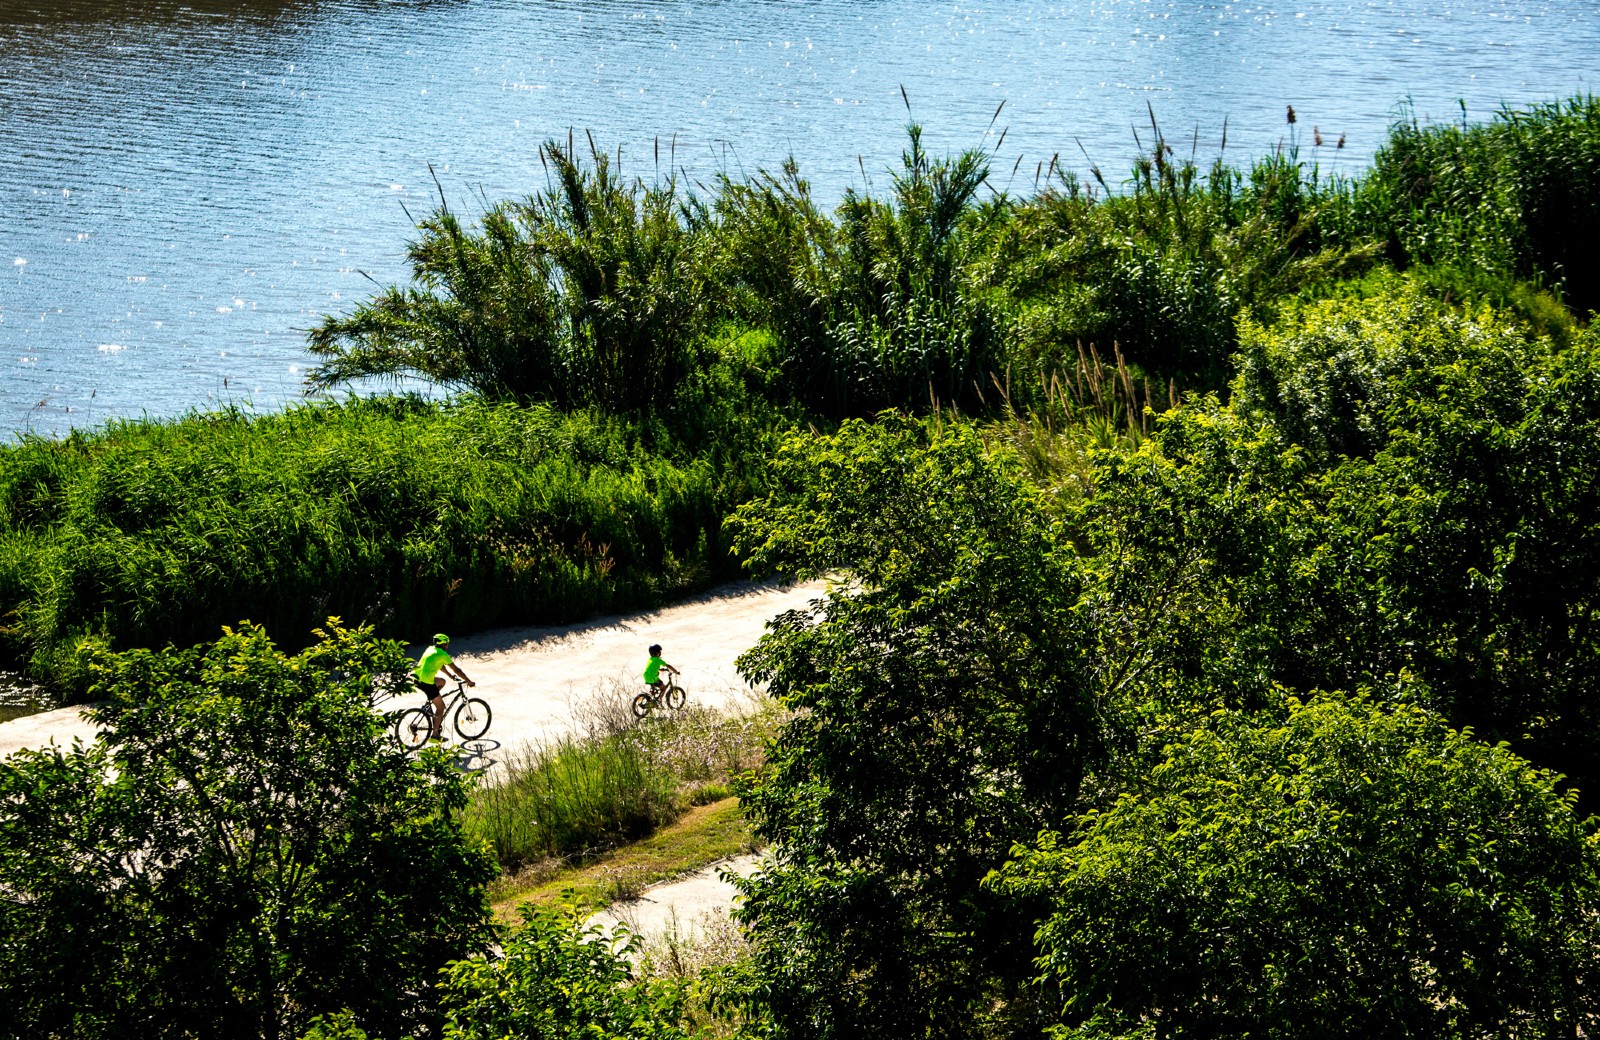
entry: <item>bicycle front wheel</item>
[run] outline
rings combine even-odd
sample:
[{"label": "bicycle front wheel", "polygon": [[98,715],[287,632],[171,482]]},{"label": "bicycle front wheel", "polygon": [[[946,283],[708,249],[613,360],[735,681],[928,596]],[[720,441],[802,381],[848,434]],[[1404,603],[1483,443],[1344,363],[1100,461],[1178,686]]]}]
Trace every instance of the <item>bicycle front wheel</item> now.
[{"label": "bicycle front wheel", "polygon": [[394,731],[397,741],[404,750],[415,750],[423,746],[428,740],[432,731],[432,713],[428,708],[414,707],[401,712],[395,722]]},{"label": "bicycle front wheel", "polygon": [[653,705],[654,701],[651,695],[647,693],[640,693],[634,699],[632,703],[633,714],[638,718],[644,718],[649,714]]},{"label": "bicycle front wheel", "polygon": [[680,687],[673,685],[666,691],[664,699],[667,707],[673,710],[681,710],[686,702],[686,692]]},{"label": "bicycle front wheel", "polygon": [[467,698],[457,707],[453,720],[454,729],[463,740],[474,740],[480,737],[488,730],[491,720],[491,710],[487,702],[479,698]]}]

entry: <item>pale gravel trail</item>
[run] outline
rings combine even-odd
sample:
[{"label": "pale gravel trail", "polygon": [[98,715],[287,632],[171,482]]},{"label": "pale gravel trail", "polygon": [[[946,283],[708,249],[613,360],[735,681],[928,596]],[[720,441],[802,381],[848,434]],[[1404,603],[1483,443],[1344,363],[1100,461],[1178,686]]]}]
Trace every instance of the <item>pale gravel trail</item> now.
[{"label": "pale gravel trail", "polygon": [[[479,684],[475,691],[493,707],[493,724],[481,745],[473,745],[465,767],[475,769],[490,767],[507,751],[574,733],[578,723],[576,712],[595,697],[630,699],[642,686],[641,675],[650,643],[662,643],[666,660],[684,672],[681,681],[694,704],[733,708],[752,694],[733,666],[737,657],[756,643],[769,620],[824,595],[824,581],[792,585],[736,583],[656,611],[602,618],[567,626],[499,629],[454,639],[451,647],[460,666]],[[22,748],[70,747],[74,739],[91,740],[96,730],[74,706],[0,723],[0,758]],[[421,703],[421,693],[394,703]]]},{"label": "pale gravel trail", "polygon": [[737,889],[723,877],[724,872],[745,878],[761,869],[764,861],[757,855],[743,855],[710,865],[681,878],[646,888],[636,899],[616,903],[589,917],[586,922],[610,933],[618,923],[625,924],[630,932],[647,940],[659,939],[671,933],[691,943],[717,927],[720,919],[725,920],[737,901]]}]

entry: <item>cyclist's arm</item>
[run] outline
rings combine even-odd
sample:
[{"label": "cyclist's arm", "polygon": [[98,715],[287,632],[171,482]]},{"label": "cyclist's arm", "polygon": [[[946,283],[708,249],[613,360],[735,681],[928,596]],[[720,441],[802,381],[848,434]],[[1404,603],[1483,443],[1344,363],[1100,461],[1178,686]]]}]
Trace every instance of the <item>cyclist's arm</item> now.
[{"label": "cyclist's arm", "polygon": [[452,661],[445,666],[446,670],[465,683],[469,686],[476,686],[475,682],[471,680],[459,666]]}]

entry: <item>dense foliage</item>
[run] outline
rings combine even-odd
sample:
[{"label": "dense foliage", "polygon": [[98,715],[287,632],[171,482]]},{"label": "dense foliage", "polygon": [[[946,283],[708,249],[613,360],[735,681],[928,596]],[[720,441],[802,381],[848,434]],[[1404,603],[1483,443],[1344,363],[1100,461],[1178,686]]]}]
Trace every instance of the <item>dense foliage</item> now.
[{"label": "dense foliage", "polygon": [[448,970],[440,995],[446,1018],[443,1040],[497,1040],[502,1037],[582,1037],[594,1040],[688,1040],[691,1034],[682,1021],[684,1006],[681,988],[647,979],[636,981],[626,956],[634,948],[626,933],[610,937],[597,927],[584,927],[571,912],[528,908],[524,908],[521,926],[512,931],[496,956],[456,962]]},{"label": "dense foliage", "polygon": [[1595,908],[1600,899],[1600,852],[1548,775],[1413,706],[1324,697],[1306,703],[1290,700],[1285,714],[1222,712],[1201,729],[1174,732],[1158,766],[1104,810],[1083,816],[1070,836],[1050,832],[1024,848],[992,880],[996,889],[1050,906],[1038,932],[1038,968],[1068,995],[1060,1036],[1138,1036],[1219,1038],[1572,1036],[1600,1018],[1590,980],[1600,964]]},{"label": "dense foliage", "polygon": [[1245,319],[1268,324],[1298,298],[1324,294],[1383,260],[1412,269],[1433,298],[1491,301],[1563,343],[1574,329],[1562,293],[1584,314],[1592,291],[1583,256],[1595,204],[1596,102],[1579,98],[1458,128],[1400,123],[1370,174],[1351,180],[1329,178],[1288,149],[1239,167],[1179,158],[1153,121],[1147,152],[1122,185],[1080,178],[1052,163],[1032,198],[994,193],[984,152],[929,156],[915,125],[885,197],[851,191],[832,215],[818,207],[796,165],[692,194],[670,177],[653,185],[626,175],[604,151],[551,142],[541,151],[551,178],[544,192],[490,206],[473,225],[443,203],[418,226],[411,286],[390,288],[312,333],[320,387],[373,376],[417,376],[494,400],[592,412],[372,402],[251,419],[232,413],[136,424],[0,450],[0,603],[7,611],[1,662],[70,686],[77,640],[100,636],[119,646],[194,642],[234,617],[233,600],[262,604],[256,617],[285,639],[331,612],[393,624],[395,633],[567,617],[643,602],[728,572],[719,520],[756,492],[778,411],[826,419],[942,406],[991,415],[1056,409],[1065,386],[1079,397],[1103,357],[1130,419],[1144,403],[1226,385]]},{"label": "dense foliage", "polygon": [[[769,498],[741,510],[735,529],[753,562],[806,574],[848,575],[815,609],[780,618],[743,666],[795,714],[745,797],[758,835],[774,845],[774,864],[743,885],[756,959],[727,985],[778,1037],[993,1036],[1055,1024],[1067,1035],[1245,1036],[1342,1035],[1383,1027],[1401,1036],[1565,1035],[1600,1023],[1582,982],[1596,969],[1592,928],[1600,903],[1600,858],[1562,778],[1482,739],[1505,733],[1530,757],[1594,777],[1593,636],[1586,623],[1600,578],[1594,569],[1590,390],[1600,348],[1585,336],[1563,353],[1492,319],[1418,318],[1402,294],[1317,309],[1332,330],[1367,320],[1413,351],[1388,377],[1426,388],[1406,395],[1368,371],[1373,400],[1394,402],[1372,457],[1325,456],[1296,443],[1241,391],[1237,408],[1202,402],[1170,415],[1139,448],[1097,454],[1088,496],[1061,521],[1008,473],[1010,455],[959,425],[944,429],[890,417],[786,445]],[[1278,374],[1338,372],[1313,360],[1326,332],[1300,315],[1286,333],[1252,332]],[[1370,688],[1369,700],[1284,700],[1322,688]],[[1525,536],[1539,548],[1524,558],[1510,548]],[[1546,458],[1574,459],[1573,469],[1539,468]],[[1301,428],[1315,420],[1285,396]]]},{"label": "dense foliage", "polygon": [[1590,245],[1600,234],[1600,100],[1590,95],[1519,110],[1506,110],[1486,124],[1423,125],[1413,120],[1399,120],[1355,196],[1356,222],[1384,241],[1387,254],[1398,263],[1441,264],[1494,277],[1529,279],[1560,292],[1579,315],[1600,309],[1600,266]]},{"label": "dense foliage", "polygon": [[9,663],[81,688],[80,656],[84,641],[119,647],[193,643],[246,613],[283,641],[298,640],[329,613],[370,621],[397,636],[516,623],[567,621],[602,611],[647,605],[734,573],[720,519],[760,482],[761,444],[771,436],[756,415],[733,415],[713,399],[692,421],[626,421],[592,413],[471,403],[439,405],[408,399],[376,399],[254,416],[231,412],[192,416],[176,422],[130,422],[56,441],[34,439],[0,450],[0,596],[8,615],[3,646]]},{"label": "dense foliage", "polygon": [[0,1006],[0,1035],[11,1037],[297,1037],[314,1014],[349,1009],[363,1026],[399,1035],[424,1026],[430,1013],[425,987],[447,962],[482,949],[489,938],[484,890],[493,862],[464,840],[456,815],[466,799],[464,779],[442,755],[414,760],[398,750],[369,706],[375,676],[392,676],[408,663],[397,644],[375,641],[369,631],[332,627],[314,646],[290,658],[258,628],[246,627],[193,650],[133,651],[98,661],[96,693],[110,702],[95,713],[106,733],[92,746],[17,753],[0,766],[0,956],[8,997]]},{"label": "dense foliage", "polygon": [[[681,984],[636,976],[629,959],[638,949],[638,939],[621,929],[608,933],[597,926],[586,926],[574,910],[526,907],[522,911],[520,924],[510,929],[494,953],[451,963],[437,992],[444,1027],[436,1034],[444,1040],[502,1040],[515,1037],[538,1040],[684,1040],[696,1035],[686,1020],[686,993]],[[347,1011],[318,1017],[302,1040],[379,1040],[388,1035],[369,1032]]]},{"label": "dense foliage", "polygon": [[[1330,301],[1291,313],[1276,331],[1246,327],[1239,388],[1231,409],[1204,403],[1170,419],[1154,450],[1106,465],[1104,492],[1081,520],[1092,539],[1117,528],[1113,515],[1146,516],[1151,492],[1180,514],[1154,565],[1172,570],[1195,558],[1207,561],[1200,582],[1212,616],[1229,616],[1227,630],[1212,633],[1201,666],[1239,702],[1260,696],[1272,681],[1297,689],[1356,688],[1408,670],[1426,683],[1425,702],[1491,740],[1511,740],[1524,753],[1589,789],[1600,779],[1600,722],[1591,692],[1600,684],[1600,633],[1593,624],[1600,570],[1600,340],[1588,329],[1565,351],[1491,312],[1445,314],[1413,289],[1401,288],[1360,301]],[[1149,487],[1124,504],[1117,489],[1135,483]]]}]

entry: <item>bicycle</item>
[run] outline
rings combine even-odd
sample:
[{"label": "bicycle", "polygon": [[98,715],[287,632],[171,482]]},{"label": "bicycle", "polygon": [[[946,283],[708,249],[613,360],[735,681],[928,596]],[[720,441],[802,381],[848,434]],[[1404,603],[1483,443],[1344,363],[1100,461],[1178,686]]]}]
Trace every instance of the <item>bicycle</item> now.
[{"label": "bicycle", "polygon": [[633,714],[638,718],[643,719],[655,708],[665,707],[675,711],[683,708],[686,702],[686,692],[676,683],[675,678],[668,677],[666,686],[660,690],[650,688],[634,697],[632,704]]},{"label": "bicycle", "polygon": [[[453,711],[452,725],[458,736],[465,742],[481,738],[490,727],[492,712],[487,702],[480,698],[466,696],[466,683],[458,680],[453,689],[444,695],[446,699],[444,712],[447,716]],[[394,733],[401,747],[407,750],[416,750],[427,742],[432,735],[433,715],[431,703],[423,706],[409,708],[400,712],[394,723]]]}]

